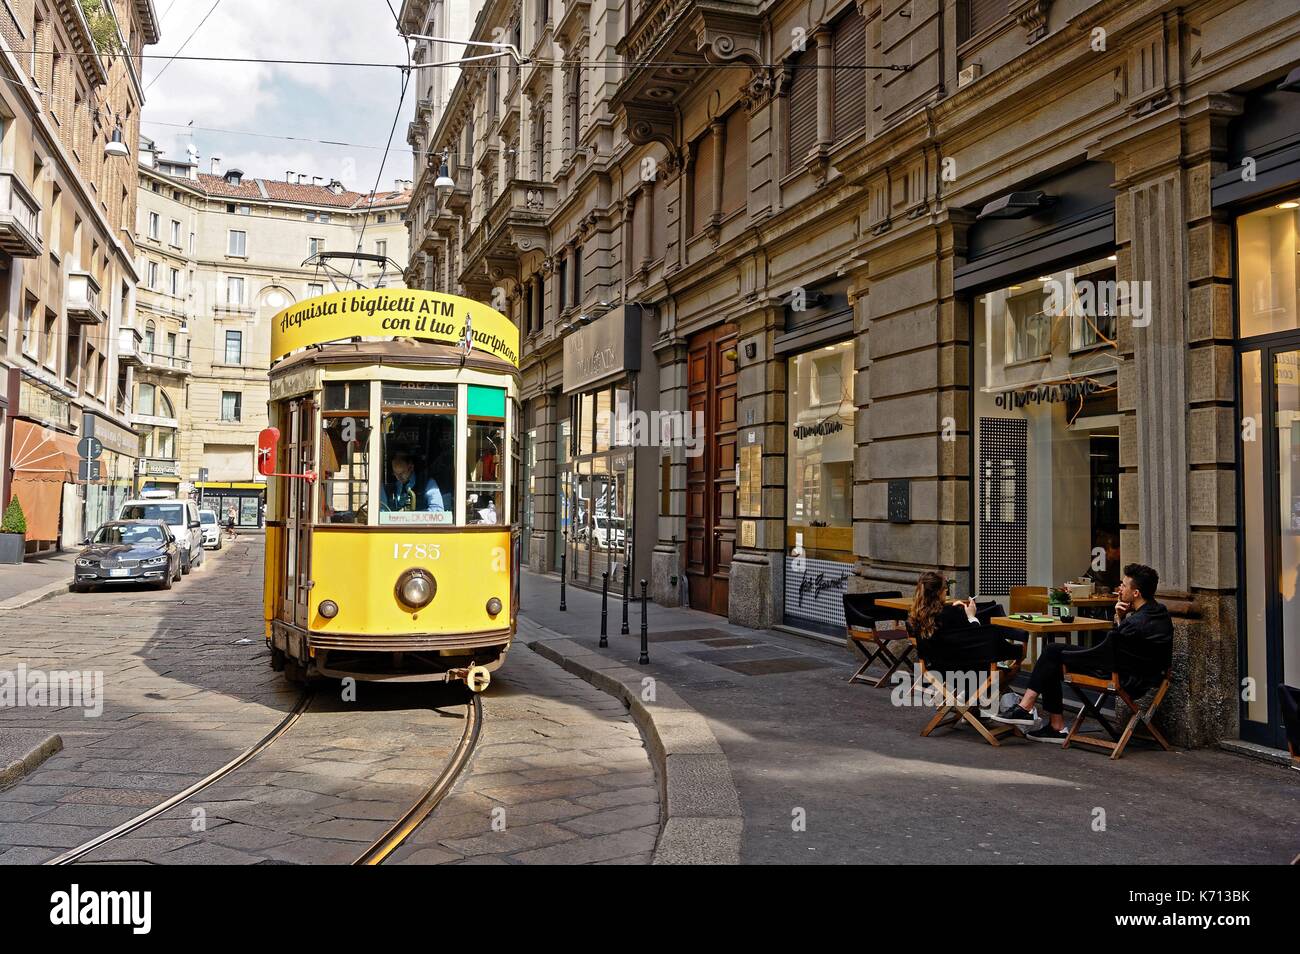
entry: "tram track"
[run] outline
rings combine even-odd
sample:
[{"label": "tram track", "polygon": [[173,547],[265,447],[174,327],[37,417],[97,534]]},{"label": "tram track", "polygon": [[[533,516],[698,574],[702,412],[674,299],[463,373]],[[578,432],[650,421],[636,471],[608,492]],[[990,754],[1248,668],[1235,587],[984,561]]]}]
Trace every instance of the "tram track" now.
[{"label": "tram track", "polygon": [[[380,865],[408,839],[434,811],[459,778],[476,748],[482,725],[481,697],[475,692],[465,706],[465,726],[460,740],[447,763],[412,806],[354,861],[355,865]],[[128,835],[220,781],[259,755],[284,736],[307,711],[313,698],[313,690],[307,689],[279,723],[254,744],[226,763],[188,787],[129,820],[45,862],[46,866],[74,864],[91,852]]]}]

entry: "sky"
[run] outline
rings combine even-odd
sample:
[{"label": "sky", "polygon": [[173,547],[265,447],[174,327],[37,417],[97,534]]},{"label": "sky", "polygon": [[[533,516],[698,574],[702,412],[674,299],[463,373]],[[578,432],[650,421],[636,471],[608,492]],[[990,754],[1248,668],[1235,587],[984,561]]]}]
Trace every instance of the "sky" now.
[{"label": "sky", "polygon": [[[240,168],[246,175],[283,180],[287,170],[340,181],[349,188],[366,193],[379,181],[380,191],[393,188],[394,179],[412,179],[412,153],[406,141],[407,124],[413,119],[416,83],[412,78],[382,171],[383,150],[398,107],[402,75],[397,69],[200,62],[146,58],[143,83],[147,87],[142,129],[169,157],[183,159],[191,142],[199,151],[200,171],[211,172],[211,157],[220,157],[223,169]],[[176,0],[155,0],[162,39],[144,52],[152,56],[172,56],[211,9],[212,13],[185,47],[181,55],[406,63],[406,49],[386,0],[215,0]],[[352,144],[347,146],[274,138],[287,136]],[[391,0],[393,9],[400,9],[401,0]]]}]

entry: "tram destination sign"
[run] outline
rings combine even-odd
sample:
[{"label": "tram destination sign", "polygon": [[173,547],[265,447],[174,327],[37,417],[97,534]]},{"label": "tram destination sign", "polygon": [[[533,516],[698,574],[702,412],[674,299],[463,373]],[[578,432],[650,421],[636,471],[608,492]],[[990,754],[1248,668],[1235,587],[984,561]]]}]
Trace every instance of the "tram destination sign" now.
[{"label": "tram destination sign", "polygon": [[395,407],[454,411],[456,406],[456,385],[414,382],[401,383],[384,383],[382,393],[382,404],[385,409]]},{"label": "tram destination sign", "polygon": [[471,351],[482,351],[518,367],[519,361],[519,330],[507,317],[481,302],[459,296],[410,289],[359,289],[313,297],[283,309],[272,318],[271,357],[273,361],[304,347],[358,337],[376,339],[411,338],[451,345],[469,345]]}]

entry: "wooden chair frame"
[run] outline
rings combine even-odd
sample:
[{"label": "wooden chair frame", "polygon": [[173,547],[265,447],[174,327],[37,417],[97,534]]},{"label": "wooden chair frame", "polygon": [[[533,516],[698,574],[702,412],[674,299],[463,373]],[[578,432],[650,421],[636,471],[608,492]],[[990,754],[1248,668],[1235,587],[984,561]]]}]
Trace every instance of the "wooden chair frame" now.
[{"label": "wooden chair frame", "polygon": [[[1067,749],[1074,743],[1109,751],[1111,760],[1119,759],[1132,738],[1140,732],[1146,734],[1140,736],[1156,742],[1166,751],[1171,751],[1171,745],[1151,722],[1171,683],[1172,671],[1166,671],[1149,705],[1142,708],[1123,687],[1119,672],[1113,672],[1108,676],[1098,676],[1081,673],[1072,673],[1063,666],[1063,679],[1070,687],[1081,703],[1081,708],[1072,723],[1063,745]],[[1111,698],[1122,700],[1129,709],[1130,717],[1121,732],[1101,713],[1102,706]],[[1089,717],[1101,725],[1110,738],[1081,734],[1080,729]],[[1089,700],[1083,689],[1093,689],[1099,693],[1095,701]]]},{"label": "wooden chair frame", "polygon": [[943,679],[933,672],[920,656],[916,640],[913,636],[910,640],[925,682],[936,690],[941,701],[938,711],[920,733],[922,737],[928,737],[937,729],[950,726],[957,727],[963,721],[969,723],[984,740],[994,747],[1000,746],[1000,739],[1006,735],[1023,736],[1018,726],[1004,725],[990,729],[981,722],[977,714],[971,711],[993,682],[998,679],[999,687],[1010,685],[1020,669],[1020,660],[1015,661],[1005,670],[996,663],[991,664],[975,694],[976,699],[972,701],[958,698],[950,689]]},{"label": "wooden chair frame", "polygon": [[[849,642],[864,658],[862,664],[849,679],[848,683],[863,682],[880,689],[889,682],[895,672],[912,662],[915,650],[905,630],[896,629],[879,631],[850,625],[847,629]],[[873,682],[865,673],[878,659],[888,666],[885,673]],[[890,648],[890,644],[897,642],[908,643],[898,655]]]}]

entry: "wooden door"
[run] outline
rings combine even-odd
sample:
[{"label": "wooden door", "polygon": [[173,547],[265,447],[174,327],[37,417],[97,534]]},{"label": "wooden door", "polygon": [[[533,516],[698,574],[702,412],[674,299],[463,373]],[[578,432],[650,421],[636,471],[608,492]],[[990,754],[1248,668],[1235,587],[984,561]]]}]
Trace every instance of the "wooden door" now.
[{"label": "wooden door", "polygon": [[729,575],[736,540],[737,372],[734,352],[737,342],[735,325],[726,325],[692,336],[688,350],[688,410],[692,429],[703,420],[703,453],[687,459],[687,567],[690,606],[723,616],[728,615]]},{"label": "wooden door", "polygon": [[[280,618],[306,629],[310,620],[312,493],[314,485],[300,478],[280,477],[281,487],[285,502],[284,559],[283,595]],[[285,408],[279,469],[282,473],[300,474],[315,469],[315,444],[316,416],[314,403],[305,399],[292,402]]]}]

